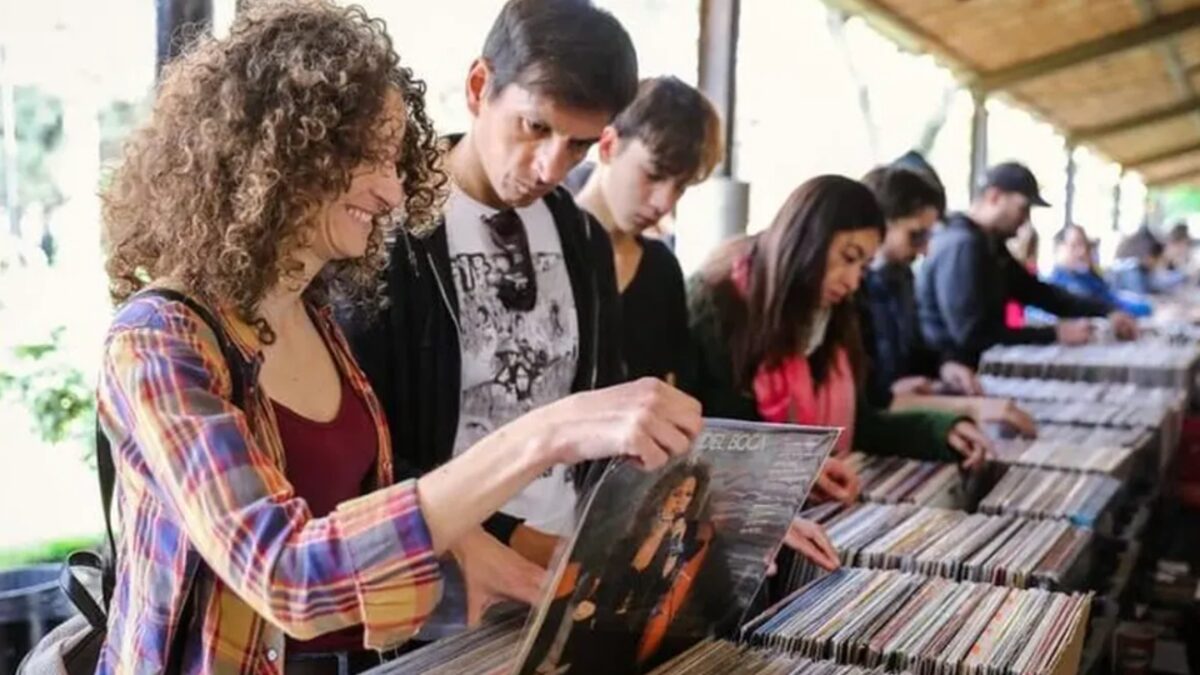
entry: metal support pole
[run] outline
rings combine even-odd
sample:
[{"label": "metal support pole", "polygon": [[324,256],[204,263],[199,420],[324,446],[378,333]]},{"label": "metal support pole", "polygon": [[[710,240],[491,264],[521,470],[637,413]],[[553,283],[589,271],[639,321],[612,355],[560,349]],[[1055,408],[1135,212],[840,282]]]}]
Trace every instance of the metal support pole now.
[{"label": "metal support pole", "polygon": [[979,91],[972,92],[974,107],[972,122],[971,143],[970,181],[969,192],[972,199],[977,197],[985,177],[988,165],[988,115],[986,107],[986,95]]},{"label": "metal support pole", "polygon": [[741,0],[702,0],[700,4],[700,29],[698,71],[699,88],[713,103],[722,118],[725,150],[725,157],[710,179],[688,190],[676,209],[677,220],[688,224],[676,233],[676,252],[686,274],[694,271],[721,242],[746,231],[749,213],[749,184],[737,180],[735,171],[736,87],[736,62]]},{"label": "metal support pole", "polygon": [[726,151],[723,161],[714,171],[714,176],[730,177],[734,175],[734,153],[736,101],[736,62],[739,33],[740,0],[702,0],[700,10],[701,29],[699,42],[698,77],[699,88],[711,100],[721,117]]},{"label": "metal support pole", "polygon": [[1122,185],[1124,172],[1121,172],[1118,177],[1113,187],[1112,194],[1112,230],[1116,232],[1120,231],[1121,206],[1122,192]]},{"label": "metal support pole", "polygon": [[1076,192],[1077,164],[1075,158],[1075,146],[1068,144],[1066,148],[1067,155],[1064,209],[1064,226],[1070,226],[1074,221],[1074,211]]}]

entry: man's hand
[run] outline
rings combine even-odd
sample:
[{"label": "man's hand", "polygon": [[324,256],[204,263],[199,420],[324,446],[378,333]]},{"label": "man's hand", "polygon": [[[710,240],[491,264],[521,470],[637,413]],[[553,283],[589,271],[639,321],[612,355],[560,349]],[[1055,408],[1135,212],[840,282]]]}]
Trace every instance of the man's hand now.
[{"label": "man's hand", "polygon": [[1137,338],[1139,333],[1138,325],[1135,318],[1123,311],[1114,311],[1108,315],[1109,321],[1115,335],[1119,340],[1133,340]]},{"label": "man's hand", "polygon": [[832,500],[850,504],[858,499],[861,487],[859,476],[853,467],[843,459],[830,456],[823,464],[817,478],[813,491],[817,501],[825,501]]},{"label": "man's hand", "polygon": [[544,437],[553,462],[569,464],[617,456],[631,457],[648,470],[656,469],[673,457],[687,452],[703,426],[700,402],[656,378],[644,378],[637,381],[589,392],[578,393],[536,410],[517,421],[529,427],[518,433]]},{"label": "man's hand", "polygon": [[988,457],[992,444],[972,420],[963,420],[952,426],[946,442],[965,458],[962,462],[963,468],[972,469],[981,465]]},{"label": "man's hand", "polygon": [[505,546],[478,526],[463,536],[450,550],[463,574],[467,600],[467,621],[470,626],[477,625],[488,608],[500,600],[509,599],[533,605],[539,601],[541,588],[546,575],[545,569],[530,562],[513,550]]},{"label": "man's hand", "polygon": [[983,395],[983,390],[974,370],[963,364],[952,361],[947,361],[940,366],[939,373],[940,379],[964,395],[971,396]]},{"label": "man's hand", "polygon": [[1093,326],[1088,320],[1082,319],[1059,321],[1056,327],[1057,340],[1060,344],[1069,345],[1080,345],[1085,344],[1091,339],[1093,332]]},{"label": "man's hand", "polygon": [[823,528],[817,523],[797,517],[791,522],[784,541],[785,545],[798,552],[811,562],[828,571],[832,571],[840,567],[840,561],[836,550]]},{"label": "man's hand", "polygon": [[928,378],[921,376],[911,376],[897,379],[891,386],[891,391],[894,396],[900,396],[908,394],[917,395],[928,395],[933,393],[933,382]]}]

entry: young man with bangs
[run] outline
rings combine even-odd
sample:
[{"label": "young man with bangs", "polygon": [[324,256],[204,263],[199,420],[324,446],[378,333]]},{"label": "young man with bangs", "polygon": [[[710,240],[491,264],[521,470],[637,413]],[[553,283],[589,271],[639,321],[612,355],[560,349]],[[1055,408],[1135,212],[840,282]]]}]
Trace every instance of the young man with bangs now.
[{"label": "young man with bangs", "polygon": [[688,327],[684,281],[680,266],[671,250],[662,242],[643,235],[673,209],[688,188],[706,179],[723,157],[720,115],[700,91],[671,76],[644,80],[639,86],[637,98],[602,132],[598,146],[599,162],[578,195],[579,203],[601,222],[613,242],[616,277],[622,305],[622,347],[629,377],[651,376],[675,384],[681,369],[686,368]]}]

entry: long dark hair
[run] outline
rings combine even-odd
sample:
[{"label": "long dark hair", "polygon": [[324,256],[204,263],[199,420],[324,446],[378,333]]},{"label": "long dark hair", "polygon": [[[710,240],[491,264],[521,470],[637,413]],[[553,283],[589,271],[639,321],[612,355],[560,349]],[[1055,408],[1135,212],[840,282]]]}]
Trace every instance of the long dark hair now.
[{"label": "long dark hair", "polygon": [[[728,243],[714,255],[702,272],[703,283],[710,284],[732,356],[735,383],[741,387],[752,381],[759,366],[775,367],[785,358],[802,353],[818,310],[829,250],[835,234],[869,229],[884,235],[885,218],[872,192],[865,185],[843,176],[825,175],[810,179],[792,192],[766,231]],[[838,348],[846,349],[856,378],[862,379],[865,357],[853,302],[848,299],[833,307],[823,344],[809,358],[815,380],[820,383],[828,373]],[[748,255],[749,268],[745,295],[734,286],[731,277],[734,265]]]},{"label": "long dark hair", "polygon": [[700,463],[683,461],[671,468],[658,479],[647,493],[636,515],[630,532],[623,540],[617,550],[628,551],[631,559],[651,531],[670,492],[690,478],[697,481],[693,497],[684,516],[684,520],[693,521],[699,519],[706,501],[706,492],[710,479],[710,471],[708,466]]}]

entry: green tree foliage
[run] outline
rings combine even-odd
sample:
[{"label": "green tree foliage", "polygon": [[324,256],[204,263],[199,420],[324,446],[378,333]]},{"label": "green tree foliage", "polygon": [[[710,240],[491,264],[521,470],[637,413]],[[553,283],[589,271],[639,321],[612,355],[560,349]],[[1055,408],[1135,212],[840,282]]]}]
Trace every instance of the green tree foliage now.
[{"label": "green tree foliage", "polygon": [[72,438],[82,438],[93,432],[91,417],[95,404],[93,391],[79,370],[67,361],[62,346],[62,326],[51,331],[49,339],[41,342],[25,344],[13,348],[11,356],[0,370],[0,396],[10,397],[26,407],[34,418],[39,436],[48,443],[59,443]]}]

